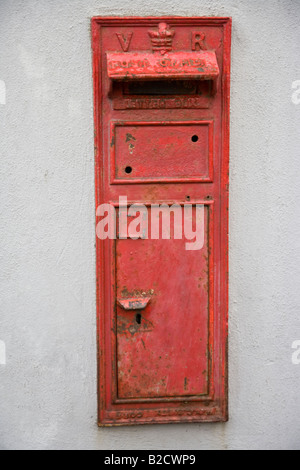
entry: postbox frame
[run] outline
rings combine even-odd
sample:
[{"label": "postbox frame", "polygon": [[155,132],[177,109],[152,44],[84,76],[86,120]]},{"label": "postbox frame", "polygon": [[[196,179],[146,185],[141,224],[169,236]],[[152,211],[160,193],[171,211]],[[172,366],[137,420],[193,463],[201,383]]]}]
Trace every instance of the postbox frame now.
[{"label": "postbox frame", "polygon": [[[112,426],[146,424],[192,422],[212,422],[228,420],[228,214],[229,192],[229,126],[230,92],[231,40],[231,30],[232,20],[228,17],[189,17],[167,17],[131,17],[127,18],[109,17],[96,17],[92,19],[93,70],[94,92],[95,152],[95,184],[96,208],[103,202],[102,192],[103,176],[102,119],[101,105],[103,97],[101,82],[101,28],[108,26],[137,26],[154,27],[161,21],[169,22],[174,26],[179,25],[200,27],[217,25],[223,27],[223,70],[219,86],[222,86],[222,155],[220,177],[220,245],[219,249],[220,257],[220,290],[219,294],[220,304],[220,309],[214,321],[219,321],[218,328],[219,336],[217,346],[221,364],[219,381],[221,392],[218,403],[215,407],[209,408],[207,403],[203,399],[203,407],[196,409],[189,405],[187,399],[185,409],[176,409],[177,404],[175,400],[173,409],[161,407],[161,409],[153,408],[145,415],[139,408],[140,402],[145,403],[145,400],[133,400],[133,405],[123,400],[118,400],[113,396],[112,383],[112,377],[107,374],[106,362],[111,360],[113,353],[109,336],[113,334],[108,326],[109,321],[106,317],[105,312],[107,308],[107,298],[111,298],[112,292],[112,286],[108,287],[104,280],[107,275],[111,276],[111,267],[102,261],[107,259],[107,255],[103,241],[96,239],[97,305],[98,378],[98,426]],[[213,202],[205,200],[195,201],[190,204],[202,203],[213,209]],[[122,408],[115,410],[113,402]],[[112,240],[111,249],[115,246]],[[118,185],[123,181],[116,181]]]}]

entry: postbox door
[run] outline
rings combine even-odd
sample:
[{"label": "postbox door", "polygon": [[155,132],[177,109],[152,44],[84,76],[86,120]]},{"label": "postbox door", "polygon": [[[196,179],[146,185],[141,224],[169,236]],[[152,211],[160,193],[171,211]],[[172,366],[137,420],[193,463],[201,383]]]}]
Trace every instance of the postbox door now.
[{"label": "postbox door", "polygon": [[116,244],[117,342],[117,395],[119,399],[141,399],[209,396],[212,386],[211,382],[210,343],[213,332],[209,331],[212,312],[209,296],[209,275],[210,267],[208,235],[209,214],[210,210],[207,205],[204,212],[205,236],[203,249],[196,251],[186,251],[186,239],[174,240],[174,234],[167,240],[159,239],[117,240]]}]

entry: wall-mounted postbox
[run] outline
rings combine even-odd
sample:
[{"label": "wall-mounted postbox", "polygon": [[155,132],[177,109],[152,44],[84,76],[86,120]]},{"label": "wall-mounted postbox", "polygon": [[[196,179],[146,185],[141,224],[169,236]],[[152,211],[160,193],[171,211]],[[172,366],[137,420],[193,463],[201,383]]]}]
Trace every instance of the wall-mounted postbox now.
[{"label": "wall-mounted postbox", "polygon": [[[229,99],[231,20],[227,18],[165,18],[94,18],[92,24],[94,63],[96,173],[97,233],[97,282],[99,365],[99,425],[111,425],[155,423],[227,421],[227,292],[229,116]],[[185,230],[189,219],[195,238],[197,222],[202,231],[193,245]],[[169,221],[171,227],[163,233],[163,224]],[[104,236],[100,230],[111,223]]]}]

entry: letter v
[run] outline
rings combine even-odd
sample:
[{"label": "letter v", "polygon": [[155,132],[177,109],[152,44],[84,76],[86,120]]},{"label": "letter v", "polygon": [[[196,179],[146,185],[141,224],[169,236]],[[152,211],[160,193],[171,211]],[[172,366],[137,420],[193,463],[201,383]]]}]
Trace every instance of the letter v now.
[{"label": "letter v", "polygon": [[124,52],[127,52],[129,49],[130,44],[132,39],[133,33],[134,32],[131,32],[127,34],[129,35],[122,34],[120,33],[116,33],[116,34],[118,38],[122,48]]}]

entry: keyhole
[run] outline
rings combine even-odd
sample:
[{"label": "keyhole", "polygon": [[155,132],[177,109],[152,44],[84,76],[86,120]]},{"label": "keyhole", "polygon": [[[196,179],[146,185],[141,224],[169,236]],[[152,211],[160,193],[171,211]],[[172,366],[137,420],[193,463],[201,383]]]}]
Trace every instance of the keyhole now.
[{"label": "keyhole", "polygon": [[142,317],[140,313],[139,312],[136,316],[136,323],[140,325],[141,323]]},{"label": "keyhole", "polygon": [[196,142],[200,139],[199,138],[197,135],[193,135],[191,139],[193,143],[194,142],[195,143]]}]

